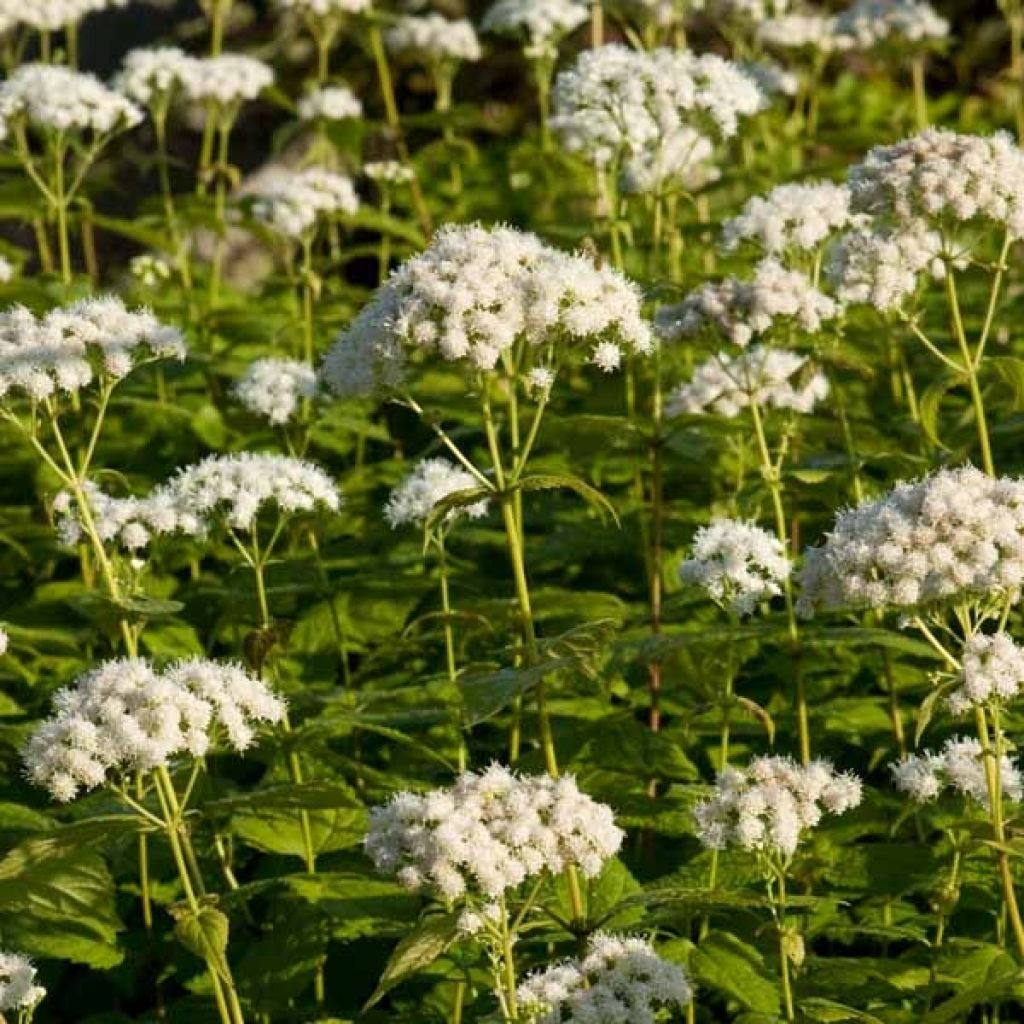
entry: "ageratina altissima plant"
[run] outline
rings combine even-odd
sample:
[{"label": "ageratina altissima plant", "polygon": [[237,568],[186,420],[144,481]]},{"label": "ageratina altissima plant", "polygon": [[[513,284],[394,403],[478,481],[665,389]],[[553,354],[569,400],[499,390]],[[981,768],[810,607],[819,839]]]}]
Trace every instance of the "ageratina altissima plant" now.
[{"label": "ageratina altissima plant", "polygon": [[530,1024],[649,1024],[665,1019],[663,1012],[672,1014],[690,1004],[692,991],[683,967],[660,957],[651,942],[639,936],[624,936],[600,932],[588,937],[585,951],[581,957],[556,963],[529,975],[518,989],[518,1007]]},{"label": "ageratina altissima plant", "polygon": [[[253,743],[259,727],[283,721],[285,705],[263,682],[236,665],[194,659],[177,662],[160,671],[144,659],[130,658],[104,662],[55,695],[53,716],[40,724],[29,739],[23,753],[26,772],[32,782],[47,789],[55,800],[66,802],[89,790],[104,786],[138,817],[140,829],[157,829],[165,836],[173,854],[187,909],[176,911],[179,921],[188,920],[193,928],[211,927],[211,913],[226,933],[227,921],[221,912],[199,901],[206,891],[192,846],[186,810],[205,756],[215,744],[243,751]],[[243,1024],[243,1014],[227,960],[212,953],[206,957],[210,981],[223,1024]],[[181,762],[189,767],[189,778],[181,790],[171,772]],[[149,877],[144,867],[141,880],[145,915],[149,915]]]},{"label": "ageratina altissima plant", "polygon": [[[116,135],[139,124],[143,117],[142,109],[92,76],[62,67],[43,64],[22,65],[0,85],[0,142],[13,151],[26,175],[37,188],[46,205],[48,218],[55,223],[61,274],[65,285],[73,279],[69,229],[69,212],[98,156]],[[48,252],[40,249],[40,263],[48,270]]]},{"label": "ageratina altissima plant", "polygon": [[989,796],[989,812],[1005,907],[1018,950],[1024,955],[1024,924],[1019,911],[1005,843],[1001,766],[1007,747],[1002,714],[1005,695],[994,688],[991,673],[1009,671],[1012,678],[999,683],[1011,689],[1017,651],[983,631],[993,621],[999,637],[1013,606],[1019,601],[1024,573],[1024,482],[1010,478],[996,478],[969,466],[937,472],[916,482],[900,484],[883,497],[841,513],[822,546],[809,550],[801,576],[801,606],[806,613],[860,606],[900,612],[902,624],[913,626],[934,649],[944,668],[935,677],[939,684],[928,706],[931,710],[939,696],[953,688],[951,710],[958,714],[973,709]]},{"label": "ageratina altissima plant", "polygon": [[328,79],[331,51],[344,27],[354,17],[369,12],[372,0],[274,0],[276,6],[284,16],[299,23],[314,41],[317,54],[317,81],[322,84]]},{"label": "ageratina altissima plant", "polygon": [[362,103],[348,86],[335,84],[327,86],[316,86],[307,90],[296,103],[296,112],[300,120],[329,122],[359,119],[363,113]]},{"label": "ageratina altissima plant", "polygon": [[316,373],[307,363],[296,360],[273,358],[263,358],[251,363],[235,384],[234,391],[240,403],[251,413],[266,420],[274,426],[285,426],[299,416],[305,403],[312,401],[316,394]]},{"label": "ageratina altissima plant", "polygon": [[451,106],[453,81],[461,63],[480,61],[482,50],[472,23],[465,19],[450,20],[435,11],[424,15],[401,17],[383,33],[386,49],[400,60],[425,67],[431,76],[435,90],[436,108],[440,111],[447,111]]},{"label": "ageratina altissima plant", "polygon": [[426,892],[458,914],[458,929],[463,936],[474,939],[483,947],[491,969],[493,991],[506,1021],[520,1020],[517,1011],[517,978],[514,949],[521,932],[543,914],[554,894],[552,883],[562,873],[579,871],[585,878],[594,879],[622,844],[623,833],[615,824],[611,809],[580,792],[573,777],[521,776],[496,763],[481,773],[463,772],[451,787],[422,794],[400,793],[385,805],[373,809],[363,848],[380,872],[394,876],[403,887]]},{"label": "ageratina altissima plant", "polygon": [[0,951],[0,1013],[9,1015],[13,1024],[31,1024],[35,1010],[46,996],[46,990],[36,983],[36,970],[31,961],[22,954],[5,951]]},{"label": "ageratina altissima plant", "polygon": [[753,853],[765,878],[778,940],[779,971],[783,990],[785,1018],[789,1023],[796,1020],[790,966],[803,963],[803,939],[796,925],[787,921],[787,879],[802,838],[819,824],[824,815],[841,815],[861,804],[863,786],[857,776],[837,771],[830,762],[819,760],[800,765],[789,758],[775,756],[754,758],[744,770],[726,766],[717,777],[714,794],[695,808],[694,821],[697,837],[706,848],[717,852],[731,847]]}]

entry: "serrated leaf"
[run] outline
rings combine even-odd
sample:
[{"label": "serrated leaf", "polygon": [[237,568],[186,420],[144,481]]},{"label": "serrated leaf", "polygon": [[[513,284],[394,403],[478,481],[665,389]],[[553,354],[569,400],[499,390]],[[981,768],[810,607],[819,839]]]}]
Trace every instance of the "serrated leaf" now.
[{"label": "serrated leaf", "polygon": [[374,1006],[389,991],[428,966],[446,951],[458,936],[458,913],[424,917],[405,938],[394,949],[373,993],[364,1007],[364,1011]]}]

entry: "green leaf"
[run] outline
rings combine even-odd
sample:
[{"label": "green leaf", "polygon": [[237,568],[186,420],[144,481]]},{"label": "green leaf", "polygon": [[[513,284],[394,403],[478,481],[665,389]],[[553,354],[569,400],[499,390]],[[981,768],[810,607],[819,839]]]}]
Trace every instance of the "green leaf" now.
[{"label": "green leaf", "polygon": [[713,932],[708,934],[692,952],[690,962],[694,978],[699,982],[734,999],[749,1010],[777,1015],[780,1010],[780,998],[777,983],[766,971],[763,960],[758,951],[732,934],[721,932]]},{"label": "green leaf", "polygon": [[458,914],[424,916],[416,926],[394,949],[374,991],[364,1007],[364,1011],[375,1005],[390,990],[431,964],[448,949],[458,936]]},{"label": "green leaf", "polygon": [[569,474],[534,474],[519,479],[513,489],[525,491],[560,489],[568,489],[580,496],[593,508],[597,511],[603,520],[609,515],[617,525],[621,525],[616,510],[609,500],[598,490],[579,478]]},{"label": "green leaf", "polygon": [[510,667],[486,674],[468,674],[459,680],[465,706],[465,724],[470,728],[494,716],[519,697],[532,690],[545,677],[558,671],[574,667],[575,660],[567,658],[545,660],[536,665],[527,667]]},{"label": "green leaf", "polygon": [[230,981],[231,975],[226,956],[229,934],[229,923],[227,917],[219,910],[207,903],[196,910],[179,904],[170,909],[175,919],[174,934],[184,947],[206,962],[225,981]]}]

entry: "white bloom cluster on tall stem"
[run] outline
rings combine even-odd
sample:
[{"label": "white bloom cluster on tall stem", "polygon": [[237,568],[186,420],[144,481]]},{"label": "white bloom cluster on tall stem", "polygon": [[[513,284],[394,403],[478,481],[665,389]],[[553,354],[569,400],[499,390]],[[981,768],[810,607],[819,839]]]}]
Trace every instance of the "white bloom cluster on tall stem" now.
[{"label": "white bloom cluster on tall stem", "polygon": [[146,107],[152,107],[171,98],[194,72],[198,60],[176,47],[158,47],[132,50],[124,58],[121,70],[112,83],[115,88],[133,102]]},{"label": "white bloom cluster on tall stem", "polygon": [[851,225],[850,194],[847,186],[824,181],[778,185],[765,195],[748,199],[740,214],[724,222],[722,235],[724,249],[733,251],[743,242],[751,243],[768,255],[781,256],[789,252],[803,252],[818,248],[835,233]]},{"label": "white bloom cluster on tall stem", "polygon": [[836,28],[840,34],[850,39],[855,47],[862,50],[868,50],[884,46],[923,49],[941,42],[948,37],[950,29],[949,22],[935,11],[931,4],[920,0],[855,0],[852,4],[836,17]]},{"label": "white bloom cluster on tall stem", "polygon": [[596,877],[605,861],[616,854],[624,835],[615,824],[611,809],[580,792],[572,776],[518,776],[502,766],[494,765],[482,773],[463,772],[450,789],[438,789],[423,795],[400,793],[385,805],[373,809],[364,847],[379,872],[395,876],[401,885],[413,890],[430,889],[449,902],[469,894],[493,900],[538,874],[557,874],[573,864],[587,877]]},{"label": "white bloom cluster on tall stem", "polygon": [[253,199],[252,212],[254,218],[278,236],[296,242],[311,236],[319,224],[333,218],[352,215],[358,211],[359,203],[352,181],[347,175],[317,167],[309,168],[275,175],[260,186]]},{"label": "white bloom cluster on tall stem", "polygon": [[363,167],[363,174],[370,180],[382,185],[391,186],[410,183],[413,179],[414,174],[411,168],[396,160],[368,161]]},{"label": "white bloom cluster on tall stem", "polygon": [[229,53],[215,56],[194,59],[188,73],[181,82],[185,98],[194,103],[211,105],[223,109],[236,108],[241,102],[254,100],[274,82],[274,73],[271,67],[258,59],[240,54]]},{"label": "white bloom cluster on tall stem", "polygon": [[316,396],[316,375],[314,370],[305,363],[297,360],[274,358],[265,358],[253,361],[235,384],[235,395],[246,409],[276,425],[285,424],[295,416],[304,400],[310,400]]},{"label": "white bloom cluster on tall stem", "polygon": [[349,87],[338,85],[311,88],[297,102],[297,113],[300,119],[306,121],[314,120],[335,121],[360,118],[363,114],[362,103]]},{"label": "white bloom cluster on tall stem", "polygon": [[673,152],[673,179],[690,174],[699,160],[706,158],[706,144],[736,135],[741,118],[756,114],[764,105],[764,96],[754,80],[735,65],[715,55],[698,55],[666,49],[640,52],[614,43],[581,53],[572,67],[556,76],[551,125],[567,150],[579,154],[599,169],[618,165],[628,179],[630,163],[637,159],[651,162],[651,154],[664,149]]},{"label": "white bloom cluster on tall stem", "polygon": [[0,397],[18,393],[38,402],[57,393],[72,395],[99,379],[114,381],[124,377],[138,364],[157,358],[185,358],[185,343],[179,330],[161,323],[147,310],[129,311],[118,297],[108,296],[81,300],[38,317],[23,307],[15,306],[0,314]]},{"label": "white bloom cluster on tall stem", "polygon": [[783,545],[774,535],[750,522],[725,519],[718,519],[699,529],[694,537],[691,555],[680,565],[679,576],[681,583],[699,586],[716,602],[738,615],[751,615],[760,603],[782,594],[784,585],[792,570]]},{"label": "white bloom cluster on tall stem", "polygon": [[36,970],[31,961],[24,955],[0,950],[0,1013],[16,1013],[36,1007],[46,995],[46,990],[36,983]]},{"label": "white bloom cluster on tall stem", "polygon": [[435,12],[419,16],[403,16],[384,32],[385,45],[390,52],[404,57],[420,59],[429,64],[438,64],[443,62],[478,61],[482,56],[482,50],[472,23],[465,19],[450,20]]},{"label": "white bloom cluster on tall stem", "polygon": [[497,0],[487,10],[481,22],[481,31],[517,36],[523,40],[526,56],[536,59],[553,59],[557,54],[557,48],[562,39],[569,35],[588,20],[588,6],[578,0]]},{"label": "white bloom cluster on tall stem", "polygon": [[837,772],[830,762],[818,760],[802,766],[786,756],[755,757],[744,770],[728,766],[718,775],[714,794],[695,808],[694,819],[698,839],[708,849],[721,850],[731,846],[765,853],[785,860],[792,857],[804,832],[817,826],[824,814],[840,815],[859,805],[862,795],[862,783],[854,774]]},{"label": "white bloom cluster on tall stem", "polygon": [[840,31],[836,16],[815,10],[801,10],[770,17],[759,24],[757,30],[758,39],[766,46],[785,51],[806,51],[821,55],[848,50],[854,46],[854,39]]},{"label": "white bloom cluster on tall stem", "polygon": [[32,783],[48,789],[53,798],[64,803],[87,791],[132,772],[146,772],[169,765],[174,758],[182,755],[203,756],[220,736],[237,751],[250,746],[259,724],[281,722],[286,705],[259,679],[236,665],[195,659],[174,664],[160,672],[144,659],[132,658],[105,662],[54,695],[54,715],[39,725],[26,744],[23,755],[27,774]]},{"label": "white bloom cluster on tall stem", "polygon": [[709,5],[717,16],[738,22],[753,24],[759,24],[769,18],[784,14],[788,9],[790,0],[713,0]]},{"label": "white bloom cluster on tall stem", "polygon": [[433,354],[472,371],[491,371],[515,344],[553,349],[557,358],[565,346],[586,345],[593,361],[603,369],[615,369],[621,360],[623,348],[643,354],[653,351],[653,334],[641,314],[642,300],[639,290],[621,274],[586,257],[550,248],[534,235],[510,228],[448,225],[438,230],[426,251],[404,262],[327,353],[321,372],[326,385],[338,396],[350,396],[397,388],[406,377],[408,359],[416,353]]},{"label": "white bloom cluster on tall stem", "polygon": [[[985,753],[978,739],[971,737],[953,737],[947,740],[938,753],[927,751],[920,755],[910,755],[890,765],[895,786],[915,802],[924,803],[934,800],[948,789],[989,809],[990,798],[984,760],[992,755]],[[1001,793],[1013,802],[1020,802],[1024,794],[1024,779],[1018,766],[1008,756],[1002,755],[999,766]]]},{"label": "white bloom cluster on tall stem", "polygon": [[775,258],[767,257],[758,263],[751,280],[732,277],[703,284],[686,296],[681,303],[662,307],[658,312],[656,322],[660,334],[670,341],[705,334],[715,339],[724,338],[744,348],[756,337],[767,333],[780,326],[792,326],[808,333],[818,332],[823,323],[838,315],[840,308],[835,301],[815,288],[807,274],[785,267]]},{"label": "white bloom cluster on tall stem", "polygon": [[1024,238],[1024,153],[1009,134],[1001,131],[990,136],[959,134],[947,129],[931,128],[894,144],[874,147],[860,164],[852,166],[848,175],[853,211],[867,213],[883,222],[908,227],[920,222],[947,235],[956,227],[964,224],[996,225],[1014,239]]},{"label": "white bloom cluster on tall stem", "polygon": [[847,304],[868,304],[881,311],[901,309],[915,293],[921,276],[925,274],[936,280],[942,280],[947,272],[941,236],[918,223],[906,228],[879,229],[857,228],[840,236],[829,248],[825,264],[825,275],[840,302]]},{"label": "white bloom cluster on tall stem", "polygon": [[[384,509],[384,518],[392,528],[408,525],[423,525],[436,505],[446,498],[458,492],[480,490],[479,481],[470,473],[441,458],[423,459],[415,468],[391,493]],[[465,516],[474,519],[484,516],[487,511],[487,499],[451,509],[444,519],[448,524],[460,516]]]},{"label": "white bloom cluster on tall stem", "polygon": [[949,709],[957,715],[994,701],[1005,703],[1017,698],[1024,687],[1024,648],[1016,644],[1007,632],[1000,631],[993,634],[975,632],[963,646],[962,664],[958,677],[959,686],[948,698]]},{"label": "white bloom cluster on tall stem", "polygon": [[20,24],[41,32],[54,32],[77,24],[88,14],[99,11],[126,6],[128,0],[30,0],[20,4],[11,3],[9,15],[12,25]]},{"label": "white bloom cluster on tall stem", "polygon": [[687,1005],[693,996],[684,968],[661,958],[648,939],[598,932],[589,937],[585,953],[581,958],[557,963],[528,977],[518,988],[517,999],[530,1024],[655,1024],[663,1010],[674,1011]]},{"label": "white bloom cluster on tall stem", "polygon": [[5,139],[15,133],[20,123],[40,133],[76,133],[99,137],[133,127],[143,120],[143,112],[133,102],[105,85],[93,75],[58,66],[45,64],[27,64],[19,67],[0,85],[0,139]]},{"label": "white bloom cluster on tall stem", "polygon": [[275,0],[276,4],[282,11],[306,17],[320,19],[350,15],[361,13],[369,9],[371,5],[371,0]]},{"label": "white bloom cluster on tall stem", "polygon": [[885,496],[841,513],[822,546],[809,550],[801,576],[800,608],[807,614],[821,608],[857,607],[916,609],[959,599],[1015,596],[1024,580],[1024,481],[1004,477],[996,479],[971,466],[943,470],[915,482],[901,483]]},{"label": "white bloom cluster on tall stem", "polygon": [[698,366],[689,382],[679,386],[666,397],[665,411],[668,416],[713,413],[730,418],[754,404],[763,409],[789,410],[808,415],[828,394],[828,380],[804,355],[785,349],[753,346],[737,355],[719,353]]},{"label": "white bloom cluster on tall stem", "polygon": [[320,511],[336,512],[340,508],[341,496],[335,484],[323,470],[309,462],[283,455],[244,452],[236,455],[214,455],[184,469],[155,492],[155,496],[168,498],[176,508],[190,512],[196,520],[208,527],[220,522],[235,531],[251,532],[256,529],[258,517],[264,512],[272,510],[283,517]]}]

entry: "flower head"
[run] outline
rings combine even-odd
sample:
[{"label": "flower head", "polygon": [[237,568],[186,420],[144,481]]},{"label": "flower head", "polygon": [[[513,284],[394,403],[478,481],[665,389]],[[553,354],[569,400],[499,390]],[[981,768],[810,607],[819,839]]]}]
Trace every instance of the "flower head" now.
[{"label": "flower head", "polygon": [[854,0],[849,7],[836,17],[835,29],[839,36],[850,40],[850,45],[863,50],[875,49],[884,46],[923,49],[941,42],[949,35],[949,22],[937,13],[931,5],[923,0]]},{"label": "flower head", "polygon": [[194,59],[189,72],[182,80],[183,93],[188,101],[224,109],[230,109],[245,101],[253,101],[274,82],[274,71],[262,61],[240,54],[223,54],[219,55]]},{"label": "flower head", "polygon": [[298,101],[297,112],[300,119],[306,121],[314,120],[335,121],[360,118],[363,113],[362,103],[347,86],[334,85],[317,87],[309,90]]},{"label": "flower head", "polygon": [[[479,490],[479,482],[468,472],[443,459],[435,458],[422,460],[408,476],[392,491],[384,510],[385,519],[392,528],[407,525],[422,525],[438,503],[453,494],[463,491]],[[462,515],[475,519],[487,514],[487,499],[472,504],[451,509],[446,516],[447,523]]]},{"label": "flower head", "polygon": [[196,72],[197,60],[175,46],[131,50],[123,60],[122,69],[114,81],[114,87],[131,101],[143,106],[151,106],[156,103],[169,100]]},{"label": "flower head", "polygon": [[358,209],[359,203],[352,181],[347,175],[319,168],[307,168],[302,170],[279,174],[262,184],[254,195],[252,209],[253,217],[276,234],[291,240],[298,240],[309,236],[319,224],[331,218],[354,214]]},{"label": "flower head", "polygon": [[39,1004],[46,994],[46,990],[36,984],[36,970],[29,958],[17,953],[0,951],[0,1012],[16,1014],[20,1011],[32,1009]]},{"label": "flower head", "polygon": [[316,374],[306,363],[288,359],[266,358],[252,362],[235,386],[235,394],[246,409],[276,425],[287,423],[298,411],[302,400],[312,399],[316,393]]},{"label": "flower head", "polygon": [[526,55],[535,59],[552,58],[557,55],[557,47],[561,40],[587,21],[588,13],[586,5],[578,0],[496,0],[484,15],[481,25],[483,32],[519,36],[523,41]]},{"label": "flower head", "polygon": [[[988,809],[990,803],[985,766],[985,755],[979,741],[972,737],[951,737],[937,754],[927,751],[920,755],[910,755],[889,765],[896,787],[918,803],[925,803],[935,799],[947,788],[963,797],[976,802]],[[1024,793],[1024,778],[1015,762],[1004,754],[1000,766],[1001,785],[1004,796],[1015,802],[1020,802]]]},{"label": "flower head", "polygon": [[411,889],[432,889],[449,902],[470,894],[493,899],[529,878],[545,873],[556,874],[569,865],[576,865],[586,877],[595,877],[604,862],[616,853],[624,837],[609,808],[580,792],[572,776],[518,776],[497,764],[479,774],[468,772],[459,776],[452,788],[435,790],[422,796],[400,792],[388,804],[373,809],[364,847],[379,872],[395,875],[401,885]]},{"label": "flower head", "polygon": [[959,687],[947,698],[950,709],[955,715],[995,701],[1005,703],[1016,698],[1024,687],[1024,648],[1016,644],[1007,633],[1001,631],[993,634],[976,633],[964,644],[961,670],[958,674]]},{"label": "flower head", "polygon": [[429,65],[434,65],[446,62],[478,61],[483,54],[473,24],[465,19],[450,20],[435,12],[420,16],[404,16],[385,32],[384,38],[385,44],[390,52],[409,58],[418,59]]}]

